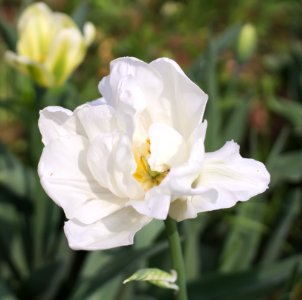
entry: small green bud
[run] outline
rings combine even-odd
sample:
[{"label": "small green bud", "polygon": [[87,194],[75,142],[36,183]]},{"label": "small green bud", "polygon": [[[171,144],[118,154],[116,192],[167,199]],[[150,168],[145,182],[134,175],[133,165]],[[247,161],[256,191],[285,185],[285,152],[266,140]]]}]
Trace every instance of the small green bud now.
[{"label": "small green bud", "polygon": [[257,47],[257,33],[255,27],[251,24],[248,23],[243,26],[239,35],[237,48],[238,56],[239,60],[242,62],[249,60],[253,55],[254,54]]}]

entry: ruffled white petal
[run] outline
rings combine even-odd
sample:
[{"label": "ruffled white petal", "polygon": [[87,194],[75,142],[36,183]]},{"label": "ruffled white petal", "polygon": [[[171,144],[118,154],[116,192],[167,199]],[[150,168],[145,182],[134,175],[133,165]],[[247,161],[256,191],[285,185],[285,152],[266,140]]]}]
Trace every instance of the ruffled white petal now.
[{"label": "ruffled white petal", "polygon": [[162,89],[162,84],[159,77],[147,63],[132,57],[124,57],[115,60],[110,63],[110,75],[102,79],[99,85],[100,92],[108,102],[118,110],[141,112],[152,99],[157,99]]},{"label": "ruffled white petal", "polygon": [[156,219],[163,220],[167,218],[171,200],[171,194],[165,193],[164,189],[159,186],[153,188],[146,193],[144,198],[139,200],[130,200],[128,204],[132,206],[135,210],[143,215]]},{"label": "ruffled white petal", "polygon": [[172,120],[171,120],[174,128],[184,136],[182,137],[188,138],[192,133],[202,119],[208,97],[201,89],[186,76],[177,63],[170,59],[166,58],[161,58],[149,63],[161,76],[164,88],[160,98],[165,102],[169,102],[169,109]]},{"label": "ruffled white petal", "polygon": [[192,184],[197,177],[203,165],[205,151],[204,150],[204,142],[206,131],[207,126],[207,122],[205,121],[197,127],[194,131],[189,140],[190,149],[190,153],[187,161],[179,166],[172,168],[167,176],[161,186],[165,185],[165,189],[169,190],[172,195],[176,198],[181,198],[184,196],[190,195],[192,190]]},{"label": "ruffled white petal", "polygon": [[[231,207],[239,201],[245,201],[258,194],[262,193],[268,188],[268,184],[270,180],[270,176],[265,167],[261,162],[251,159],[242,158],[239,152],[239,145],[238,145],[232,141],[226,143],[222,148],[214,152],[205,154],[203,166],[198,177],[193,184],[193,194],[192,203],[196,208],[198,212],[206,211]],[[210,191],[212,190],[216,191],[216,195],[212,192],[208,199],[204,199],[201,194],[206,191]]]},{"label": "ruffled white petal", "polygon": [[112,193],[121,198],[131,198],[138,199],[142,198],[144,193],[142,188],[132,175],[135,171],[136,165],[132,151],[132,147],[129,140],[126,135],[118,132],[112,132],[114,133],[103,134],[96,136],[90,145],[87,158],[88,165],[91,172],[100,185],[110,190]]},{"label": "ruffled white petal", "polygon": [[39,129],[42,135],[42,141],[44,145],[49,144],[52,140],[69,135],[82,134],[82,130],[78,122],[71,111],[58,106],[50,106],[40,111],[40,115],[38,123]]},{"label": "ruffled white petal", "polygon": [[85,225],[75,219],[65,223],[64,230],[67,237],[70,248],[77,250],[98,250],[109,249],[115,247],[133,244],[133,240],[135,233],[145,225],[151,221],[151,219],[138,213],[132,207],[126,207],[92,224]]},{"label": "ruffled white petal", "polygon": [[116,117],[114,109],[110,106],[105,104],[97,104],[99,101],[96,104],[86,105],[77,109],[76,113],[88,137],[92,141],[97,135],[102,134],[109,133],[114,131],[118,128],[117,123]]},{"label": "ruffled white petal", "polygon": [[169,212],[169,216],[178,221],[182,221],[186,219],[196,218],[198,213],[204,211],[208,211],[212,210],[211,207],[211,203],[216,199],[218,195],[217,191],[213,189],[208,189],[210,190],[199,191],[199,195],[195,196],[189,196],[185,198],[178,198],[174,201],[171,204]]},{"label": "ruffled white petal", "polygon": [[[93,222],[97,219],[109,214],[124,205],[125,201],[113,195],[107,190],[101,187],[92,176],[88,168],[86,160],[88,144],[88,140],[77,135],[68,136],[54,140],[44,148],[38,167],[38,171],[42,185],[47,194],[60,206],[63,208],[67,218],[71,218],[76,217],[83,222],[89,223]],[[100,207],[102,203],[102,208],[93,215],[85,215],[85,213],[91,211],[91,206],[94,205],[96,200],[100,200],[97,206]]]},{"label": "ruffled white petal", "polygon": [[170,168],[178,165],[185,162],[188,157],[188,151],[186,143],[181,135],[177,131],[170,127],[164,124],[154,123],[150,126],[148,135],[150,140],[150,157],[148,160],[151,170],[162,172],[168,167]]}]

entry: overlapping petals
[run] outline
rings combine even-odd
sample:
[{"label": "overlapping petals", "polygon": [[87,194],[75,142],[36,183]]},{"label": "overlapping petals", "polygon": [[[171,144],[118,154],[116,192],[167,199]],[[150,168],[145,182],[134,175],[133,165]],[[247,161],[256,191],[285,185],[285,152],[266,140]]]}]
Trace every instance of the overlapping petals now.
[{"label": "overlapping petals", "polygon": [[159,59],[148,64],[134,58],[120,58],[111,63],[110,74],[101,81],[99,85],[103,98],[80,106],[74,112],[58,107],[49,107],[41,111],[39,125],[45,147],[39,165],[39,173],[43,187],[51,198],[64,209],[67,219],[65,231],[70,247],[77,249],[96,250],[131,244],[135,233],[154,218],[165,219],[169,216],[179,221],[190,218],[194,218],[201,212],[230,207],[241,201],[245,201],[267,189],[270,177],[264,165],[257,161],[240,157],[239,146],[232,141],[226,143],[220,150],[206,154],[204,146],[207,122],[202,120],[208,96],[187,77],[175,62],[166,58]]}]

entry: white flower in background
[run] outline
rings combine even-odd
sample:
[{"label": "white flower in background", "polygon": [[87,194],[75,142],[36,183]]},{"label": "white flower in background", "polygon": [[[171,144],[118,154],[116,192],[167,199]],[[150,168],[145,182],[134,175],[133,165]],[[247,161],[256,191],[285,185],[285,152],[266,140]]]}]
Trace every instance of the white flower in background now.
[{"label": "white flower in background", "polygon": [[131,244],[135,233],[154,218],[159,219],[166,219],[168,215],[178,221],[196,217],[199,212],[231,207],[239,201],[245,201],[267,189],[270,177],[264,165],[256,160],[242,158],[239,153],[239,146],[233,141],[228,142],[218,151],[205,153],[204,144],[207,122],[201,123],[207,99],[207,95],[189,79],[175,62],[166,58],[157,59],[149,64],[134,58],[120,58],[111,63],[110,74],[100,82],[99,88],[104,98],[80,106],[73,112],[60,107],[48,107],[40,112],[39,126],[45,146],[39,164],[39,173],[43,187],[50,197],[63,208],[68,220],[65,224],[65,231],[70,247],[76,249],[96,250]]},{"label": "white flower in background", "polygon": [[95,29],[92,23],[88,22],[84,25],[83,34],[71,18],[67,15],[62,13],[52,12],[48,6],[42,2],[38,2],[28,6],[22,14],[18,22],[18,29],[19,39],[17,43],[17,53],[6,51],[6,60],[14,67],[20,71],[28,75],[39,84],[46,87],[57,86],[62,85],[83,60],[87,49],[94,39],[95,33]]}]

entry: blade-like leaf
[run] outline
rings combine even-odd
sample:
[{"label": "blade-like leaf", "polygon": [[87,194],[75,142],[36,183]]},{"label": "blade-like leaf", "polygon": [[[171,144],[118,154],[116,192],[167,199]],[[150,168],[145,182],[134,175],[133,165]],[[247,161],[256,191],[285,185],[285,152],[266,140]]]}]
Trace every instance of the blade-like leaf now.
[{"label": "blade-like leaf", "polygon": [[302,117],[301,119],[302,111],[302,105],[296,102],[287,100],[281,100],[283,99],[278,100],[274,99],[270,99],[268,102],[269,108],[276,113],[279,114],[285,118],[291,123],[299,133],[302,133]]},{"label": "blade-like leaf", "polygon": [[5,284],[6,283],[0,282],[0,299],[3,300],[17,300],[17,298],[12,292]]},{"label": "blade-like leaf", "polygon": [[257,252],[260,240],[265,228],[262,223],[265,211],[265,203],[254,199],[255,200],[240,204],[237,209],[237,216],[233,220],[233,225],[227,239],[222,255],[222,260],[220,268],[221,271],[226,272],[236,271],[248,269]]},{"label": "blade-like leaf", "polygon": [[271,180],[270,186],[273,187],[282,182],[287,181],[295,183],[301,181],[302,177],[302,153],[301,149],[296,151],[289,152],[282,154],[278,155],[272,160],[270,160],[270,164],[268,165],[268,169],[271,175],[272,175]]},{"label": "blade-like leaf", "polygon": [[250,299],[258,299],[279,285],[285,282],[291,274],[294,266],[298,264],[297,272],[301,275],[302,273],[302,256],[295,256],[269,266],[259,267],[252,270],[227,274],[220,274],[204,275],[201,279],[189,284],[188,288],[190,300],[218,300],[225,299],[223,300]]},{"label": "blade-like leaf", "polygon": [[224,140],[233,140],[239,143],[242,139],[244,135],[245,131],[247,127],[247,122],[246,122],[249,110],[250,104],[251,102],[247,99],[242,99],[242,101],[237,104],[232,110],[233,111],[226,124],[223,135]]},{"label": "blade-like leaf", "polygon": [[0,184],[2,184],[19,196],[32,197],[32,199],[35,191],[36,179],[35,172],[31,169],[29,167],[25,167],[17,158],[4,147],[4,145],[0,144]]},{"label": "blade-like leaf", "polygon": [[52,296],[61,280],[64,274],[64,269],[65,265],[63,261],[57,261],[47,264],[40,268],[33,271],[28,279],[24,281],[21,288],[21,292],[25,299],[52,299]]},{"label": "blade-like leaf", "polygon": [[86,279],[81,282],[80,285],[84,285],[80,294],[75,295],[72,299],[75,300],[79,300],[88,298],[93,292],[113,278],[119,274],[124,270],[135,263],[141,260],[149,257],[166,249],[168,245],[164,242],[150,247],[138,250],[129,250],[125,251],[112,259],[107,263],[100,268],[93,276]]},{"label": "blade-like leaf", "polygon": [[298,217],[300,211],[301,205],[301,190],[297,188],[291,191],[290,191],[283,204],[281,208],[282,215],[278,219],[278,224],[276,230],[272,233],[264,252],[262,260],[263,264],[267,265],[273,263],[278,257],[282,250],[282,247],[288,235],[294,220]]},{"label": "blade-like leaf", "polygon": [[15,50],[16,40],[16,32],[4,21],[3,17],[0,16],[0,35],[2,36],[3,40],[6,44],[7,48],[13,51]]}]

